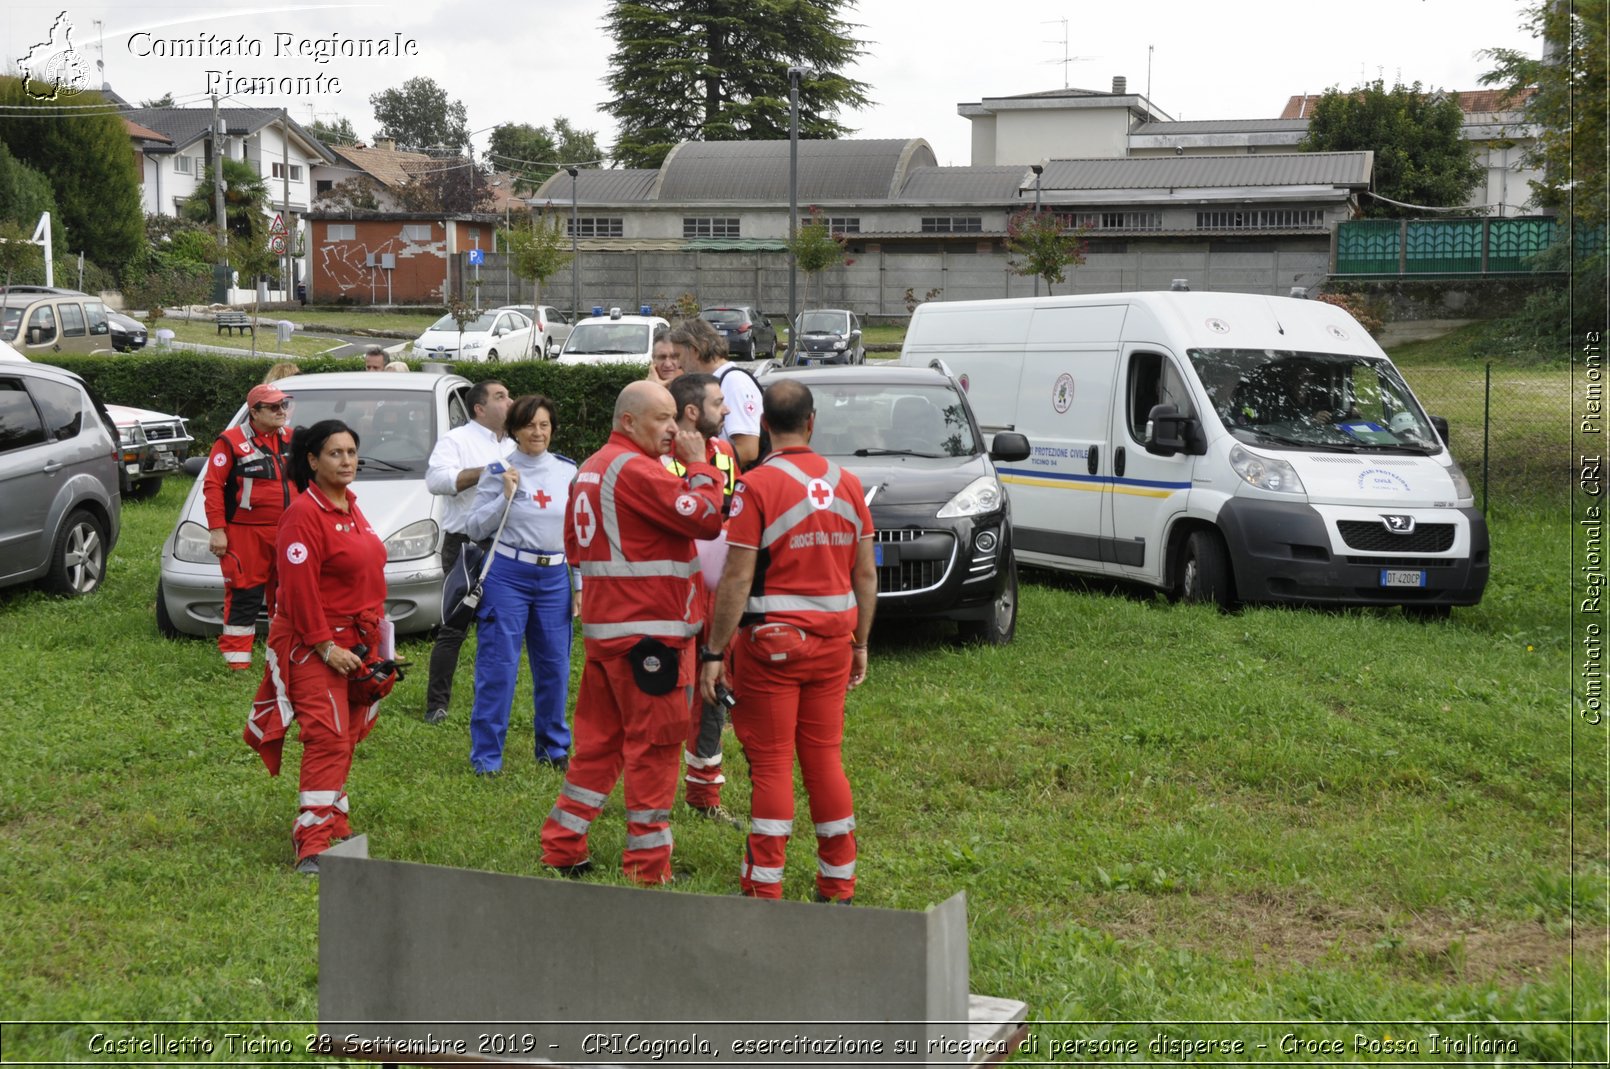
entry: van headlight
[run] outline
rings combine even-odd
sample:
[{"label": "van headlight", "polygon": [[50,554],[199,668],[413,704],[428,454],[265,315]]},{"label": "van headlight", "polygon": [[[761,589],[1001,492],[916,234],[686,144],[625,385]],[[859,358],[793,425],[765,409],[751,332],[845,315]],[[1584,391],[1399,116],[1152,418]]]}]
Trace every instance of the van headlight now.
[{"label": "van headlight", "polygon": [[438,539],[438,527],[435,521],[426,519],[408,525],[385,540],[388,562],[412,560],[427,556],[435,551]]},{"label": "van headlight", "polygon": [[181,523],[175,534],[174,549],[175,558],[184,562],[201,564],[216,563],[218,559],[209,551],[210,537],[207,529],[192,521],[186,521]]},{"label": "van headlight", "polygon": [[1460,467],[1457,463],[1451,463],[1448,469],[1448,473],[1454,487],[1456,499],[1461,506],[1473,505],[1474,499],[1472,486]]},{"label": "van headlight", "polygon": [[999,510],[1002,506],[1003,491],[996,477],[986,475],[976,479],[950,499],[937,513],[938,518],[951,518],[984,514]]},{"label": "van headlight", "polygon": [[1232,448],[1229,457],[1232,468],[1249,485],[1272,492],[1299,494],[1305,493],[1304,487],[1294,467],[1285,460],[1258,456],[1237,445]]}]

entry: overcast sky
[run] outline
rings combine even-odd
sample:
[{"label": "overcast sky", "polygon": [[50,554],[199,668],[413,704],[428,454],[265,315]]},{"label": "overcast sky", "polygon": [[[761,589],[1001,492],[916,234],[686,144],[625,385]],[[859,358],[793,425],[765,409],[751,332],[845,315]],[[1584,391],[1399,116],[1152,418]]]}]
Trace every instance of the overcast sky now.
[{"label": "overcast sky", "polygon": [[[1496,45],[1538,54],[1539,44],[1521,31],[1521,0],[1366,0],[1338,7],[1281,0],[1245,0],[1233,5],[1181,0],[1075,6],[1040,0],[863,0],[846,11],[868,53],[852,73],[870,85],[871,108],[841,117],[863,137],[927,139],[942,165],[970,164],[968,122],[956,114],[957,103],[1071,86],[1106,91],[1117,74],[1175,120],[1275,117],[1289,96],[1381,77],[1454,90],[1479,88],[1478,77],[1490,65],[1475,53]],[[280,5],[223,0],[71,5],[12,1],[0,13],[0,50],[13,68],[64,10],[74,28],[73,43],[90,65],[104,58],[104,79],[134,104],[171,91],[181,104],[204,103],[210,70],[248,77],[338,77],[340,89],[292,97],[228,94],[230,105],[288,107],[297,121],[345,116],[364,138],[375,133],[369,94],[425,74],[465,103],[473,131],[508,122],[550,123],[557,115],[599,133],[604,148],[614,139],[613,123],[600,110],[611,43],[601,26],[605,0],[483,0],[479,3],[428,0],[383,4]],[[413,39],[415,57],[315,60],[274,54],[282,33],[294,43],[310,37]],[[262,56],[163,57],[154,42],[196,48],[209,36],[258,43]]]}]

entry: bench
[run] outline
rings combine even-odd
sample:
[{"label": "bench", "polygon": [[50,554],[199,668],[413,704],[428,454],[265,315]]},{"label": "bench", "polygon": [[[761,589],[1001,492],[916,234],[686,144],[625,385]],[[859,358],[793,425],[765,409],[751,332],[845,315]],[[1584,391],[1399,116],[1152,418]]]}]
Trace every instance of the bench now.
[{"label": "bench", "polygon": [[228,331],[233,335],[240,332],[251,331],[255,336],[255,329],[249,317],[245,312],[221,312],[214,316],[218,334],[222,334]]}]

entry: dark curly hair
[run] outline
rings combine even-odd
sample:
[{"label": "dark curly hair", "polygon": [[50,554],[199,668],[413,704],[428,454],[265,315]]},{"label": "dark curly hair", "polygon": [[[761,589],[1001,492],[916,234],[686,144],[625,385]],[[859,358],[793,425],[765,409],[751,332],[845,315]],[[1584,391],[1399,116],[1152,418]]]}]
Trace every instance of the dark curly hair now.
[{"label": "dark curly hair", "polygon": [[359,443],[359,434],[342,420],[330,419],[317,422],[307,427],[297,427],[293,433],[290,448],[289,469],[291,477],[301,491],[305,492],[313,477],[312,467],[308,462],[309,455],[317,455],[321,453],[328,439],[339,432],[351,435],[355,448]]}]

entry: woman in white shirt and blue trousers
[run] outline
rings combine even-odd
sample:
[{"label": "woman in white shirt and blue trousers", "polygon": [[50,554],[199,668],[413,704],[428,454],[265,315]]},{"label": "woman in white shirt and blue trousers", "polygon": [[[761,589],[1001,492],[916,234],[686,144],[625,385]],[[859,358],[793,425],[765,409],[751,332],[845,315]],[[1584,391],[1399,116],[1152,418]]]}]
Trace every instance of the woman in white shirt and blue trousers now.
[{"label": "woman in white shirt and blue trousers", "polygon": [[552,401],[539,394],[514,399],[507,414],[506,431],[517,447],[505,462],[488,466],[477,487],[469,521],[470,536],[477,540],[493,537],[508,501],[508,516],[495,546],[479,612],[474,699],[471,717],[471,763],[476,775],[492,775],[500,771],[524,638],[533,677],[535,756],[538,764],[567,769],[571,734],[566,718],[574,605],[573,585],[579,589],[579,574],[573,578],[564,555],[563,522],[576,463],[547,449],[557,425]]}]

